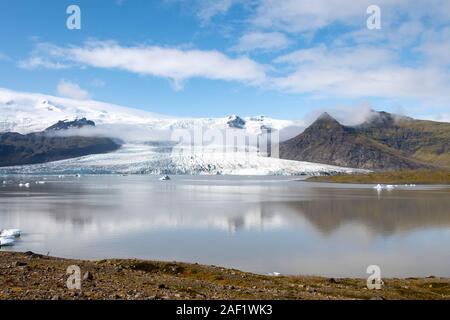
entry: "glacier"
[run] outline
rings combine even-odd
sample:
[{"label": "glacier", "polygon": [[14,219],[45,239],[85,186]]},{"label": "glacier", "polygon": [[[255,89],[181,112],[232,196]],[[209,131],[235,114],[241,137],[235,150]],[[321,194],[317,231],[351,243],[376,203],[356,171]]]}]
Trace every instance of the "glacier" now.
[{"label": "glacier", "polygon": [[248,137],[259,136],[265,132],[276,131],[281,142],[300,133],[306,125],[302,120],[283,120],[260,116],[239,118],[236,114],[220,118],[178,118],[92,100],[76,100],[42,94],[17,92],[0,87],[0,132],[18,132],[24,134],[41,131],[61,120],[72,120],[78,118],[86,118],[96,123],[95,131],[90,128],[81,128],[74,134],[81,135],[97,135],[120,139],[124,143],[120,149],[112,153],[92,155],[71,159],[41,164],[0,168],[0,174],[156,174],[261,175],[311,175],[359,172],[359,170],[328,165],[279,159],[275,157],[263,156],[257,152],[245,150],[230,151],[222,145],[205,145],[192,151],[187,145],[173,139],[173,131],[182,130],[191,134],[198,128],[220,132],[229,131],[238,132]]},{"label": "glacier", "polygon": [[125,144],[118,150],[111,153],[86,156],[72,159],[32,165],[0,168],[0,174],[140,174],[151,174],[155,175],[178,174],[197,175],[201,174],[214,175],[315,175],[362,172],[365,170],[353,169],[314,163],[286,160],[262,156],[252,152],[226,152],[211,148],[205,148],[196,152],[191,152],[182,146],[155,146],[144,144]]}]

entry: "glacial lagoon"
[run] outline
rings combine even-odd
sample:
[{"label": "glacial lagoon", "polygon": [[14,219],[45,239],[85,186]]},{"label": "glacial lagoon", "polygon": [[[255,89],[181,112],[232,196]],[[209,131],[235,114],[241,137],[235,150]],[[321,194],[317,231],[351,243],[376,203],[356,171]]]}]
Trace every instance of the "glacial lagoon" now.
[{"label": "glacial lagoon", "polygon": [[[0,250],[31,251],[63,257],[92,259],[111,258],[138,258],[156,260],[194,262],[235,268],[246,271],[264,274],[276,272],[284,274],[318,275],[338,277],[366,277],[366,268],[370,265],[380,265],[383,277],[450,276],[450,186],[400,186],[392,190],[375,190],[372,185],[349,185],[305,182],[300,177],[254,176],[171,176],[171,180],[161,182],[158,176],[131,175],[127,176],[98,175],[94,176],[32,176],[0,176],[0,199],[0,228],[20,228],[24,233],[13,247],[4,247]],[[20,182],[30,184],[29,188],[19,187]]]}]

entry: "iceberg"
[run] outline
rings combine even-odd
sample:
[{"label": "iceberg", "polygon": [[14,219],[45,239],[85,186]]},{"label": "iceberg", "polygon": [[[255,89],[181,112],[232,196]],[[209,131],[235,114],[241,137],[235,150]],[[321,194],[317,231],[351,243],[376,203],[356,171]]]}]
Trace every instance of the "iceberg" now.
[{"label": "iceberg", "polygon": [[19,229],[3,229],[5,230],[1,230],[0,235],[1,238],[16,238],[21,236],[22,231]]},{"label": "iceberg", "polygon": [[14,239],[8,238],[4,238],[0,237],[0,247],[5,246],[10,246],[14,245]]}]

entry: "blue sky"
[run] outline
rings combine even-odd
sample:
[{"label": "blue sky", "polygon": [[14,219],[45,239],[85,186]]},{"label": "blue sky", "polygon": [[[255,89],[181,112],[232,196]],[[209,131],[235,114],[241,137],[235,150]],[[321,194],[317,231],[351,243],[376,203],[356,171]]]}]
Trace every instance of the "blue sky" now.
[{"label": "blue sky", "polygon": [[[14,0],[0,2],[0,87],[18,91],[43,93],[79,99],[93,99],[165,114],[185,116],[264,115],[282,118],[299,118],[323,110],[344,108],[359,111],[361,106],[370,105],[377,109],[398,112],[418,117],[450,121],[450,2],[444,0],[420,1],[394,0],[315,0],[175,0],[149,1],[143,0],[51,1]],[[81,8],[81,30],[69,30],[66,26],[66,8],[73,3]],[[381,29],[368,30],[366,7],[375,3],[381,10]]]}]

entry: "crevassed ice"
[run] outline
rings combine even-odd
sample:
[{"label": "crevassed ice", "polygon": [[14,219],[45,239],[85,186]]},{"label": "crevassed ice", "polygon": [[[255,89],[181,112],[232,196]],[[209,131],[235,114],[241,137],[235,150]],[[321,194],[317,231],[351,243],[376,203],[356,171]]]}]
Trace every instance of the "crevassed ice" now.
[{"label": "crevassed ice", "polygon": [[257,154],[242,151],[236,152],[228,152],[218,149],[202,149],[192,152],[181,147],[171,147],[151,146],[143,144],[126,144],[116,151],[111,153],[86,156],[72,159],[41,164],[4,168],[0,168],[0,173],[24,173],[57,174],[79,173],[90,174],[201,174],[258,175],[314,175],[330,173],[350,173],[364,170],[353,169],[314,163],[286,160],[264,157]]}]

